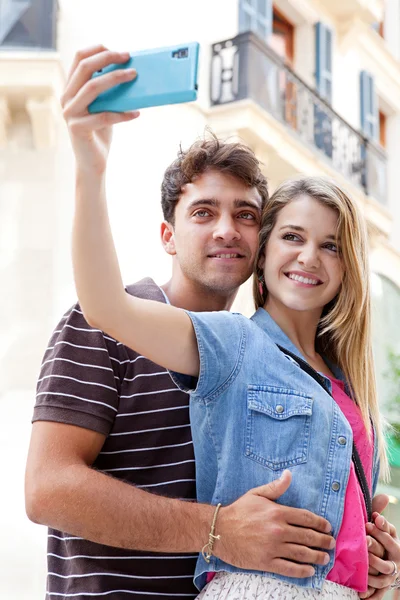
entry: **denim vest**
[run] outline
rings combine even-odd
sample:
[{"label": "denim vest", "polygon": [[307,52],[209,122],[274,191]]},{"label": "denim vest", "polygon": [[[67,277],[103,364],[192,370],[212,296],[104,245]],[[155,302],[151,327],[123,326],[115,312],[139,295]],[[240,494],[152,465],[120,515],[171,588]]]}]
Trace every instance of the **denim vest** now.
[{"label": "denim vest", "polygon": [[[294,360],[287,357],[277,348],[279,344],[304,359],[299,351],[266,311],[260,308],[250,320],[241,315],[224,311],[207,313],[188,313],[194,326],[200,357],[200,373],[194,390],[191,378],[173,373],[172,377],[181,388],[191,392],[190,416],[196,463],[197,496],[199,502],[226,505],[233,502],[250,489],[270,482],[279,477],[284,469],[289,468],[292,474],[292,484],[278,502],[284,505],[306,509],[324,517],[331,523],[334,537],[338,535],[342,521],[345,495],[350,470],[353,437],[350,425],[333,398],[315,381],[302,370]],[[334,562],[334,550],[331,550],[329,564],[315,566],[315,575],[304,579],[287,577],[267,572],[259,573],[305,587],[320,589]],[[209,565],[200,554],[195,573],[195,583],[200,590],[205,585],[207,571],[248,572],[228,564],[213,555]],[[379,464],[375,443],[373,477],[373,494],[377,484]],[[329,364],[336,378],[343,380],[343,375],[338,368]],[[330,390],[330,380],[325,378]]]}]

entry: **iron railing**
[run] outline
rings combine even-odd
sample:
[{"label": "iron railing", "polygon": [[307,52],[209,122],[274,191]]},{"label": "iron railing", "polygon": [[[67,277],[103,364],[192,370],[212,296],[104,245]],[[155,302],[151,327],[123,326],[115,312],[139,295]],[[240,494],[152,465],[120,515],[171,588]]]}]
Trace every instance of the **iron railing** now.
[{"label": "iron railing", "polygon": [[54,50],[56,47],[56,25],[58,6],[57,0],[0,0],[0,50]]},{"label": "iron railing", "polygon": [[329,104],[320,97],[316,91],[299,78],[289,66],[270,48],[252,32],[244,32],[234,38],[217,43],[212,46],[211,72],[211,105],[219,105],[245,99],[251,99],[285,125],[306,144],[327,160],[334,168],[353,183],[361,187],[365,193],[372,196],[382,203],[386,203],[386,156],[382,148],[354,128],[335,112]]}]

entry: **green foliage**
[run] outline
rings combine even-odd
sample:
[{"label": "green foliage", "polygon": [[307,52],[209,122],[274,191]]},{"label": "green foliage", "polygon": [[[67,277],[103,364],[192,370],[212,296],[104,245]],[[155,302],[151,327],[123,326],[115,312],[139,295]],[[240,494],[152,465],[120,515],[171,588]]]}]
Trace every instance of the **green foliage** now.
[{"label": "green foliage", "polygon": [[386,404],[389,412],[389,419],[393,428],[392,435],[399,444],[400,442],[400,354],[393,351],[390,348],[388,354],[389,369],[385,376],[386,378],[390,380],[393,385],[393,393]]}]

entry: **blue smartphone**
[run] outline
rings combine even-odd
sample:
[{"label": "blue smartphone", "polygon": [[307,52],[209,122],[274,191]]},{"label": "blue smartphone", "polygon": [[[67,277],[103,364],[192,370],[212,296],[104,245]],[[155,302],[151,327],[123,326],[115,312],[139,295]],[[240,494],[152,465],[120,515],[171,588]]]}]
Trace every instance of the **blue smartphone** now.
[{"label": "blue smartphone", "polygon": [[193,41],[192,43],[175,46],[146,50],[133,53],[128,61],[122,65],[113,64],[95,73],[92,77],[97,77],[116,69],[133,68],[137,69],[137,76],[135,80],[120,84],[100,94],[88,107],[89,113],[110,112],[121,112],[156,106],[193,101],[197,99],[197,82],[199,51],[199,43]]}]

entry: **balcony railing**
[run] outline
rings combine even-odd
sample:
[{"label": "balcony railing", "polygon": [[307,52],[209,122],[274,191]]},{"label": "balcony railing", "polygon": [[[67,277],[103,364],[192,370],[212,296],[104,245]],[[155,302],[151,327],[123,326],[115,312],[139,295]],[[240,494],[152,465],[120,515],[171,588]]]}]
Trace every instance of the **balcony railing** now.
[{"label": "balcony railing", "polygon": [[56,24],[58,5],[57,0],[0,0],[0,50],[54,50],[56,46]]},{"label": "balcony railing", "polygon": [[250,31],[232,38],[212,45],[211,83],[211,105],[219,105],[245,99],[251,99],[286,126],[307,145],[329,162],[331,166],[370,195],[382,203],[386,203],[386,155],[382,149],[355,129],[334,111],[331,106],[293,72],[272,49]]}]

